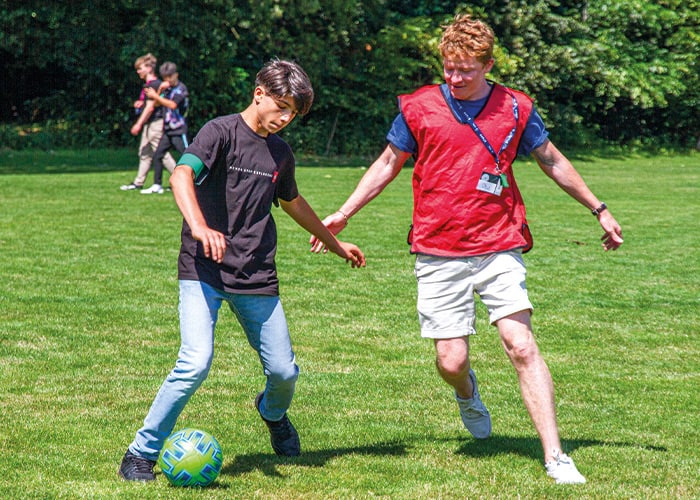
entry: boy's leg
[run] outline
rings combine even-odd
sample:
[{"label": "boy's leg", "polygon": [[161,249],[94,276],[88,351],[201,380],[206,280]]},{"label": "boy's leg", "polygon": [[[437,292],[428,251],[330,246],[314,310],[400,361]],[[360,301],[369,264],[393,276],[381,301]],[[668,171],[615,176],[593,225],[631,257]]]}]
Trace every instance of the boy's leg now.
[{"label": "boy's leg", "polygon": [[170,140],[172,145],[177,151],[181,156],[189,145],[187,139],[186,134],[179,134],[177,135],[171,135]]},{"label": "boy's leg", "polygon": [[131,453],[149,460],[156,461],[166,438],[170,435],[181,412],[190,398],[207,377],[213,357],[214,331],[222,298],[219,292],[205,284],[197,281],[189,281],[181,280],[180,285],[180,301],[179,305],[181,340],[181,344],[176,365],[164,381],[153,402],[142,427],[129,447]]},{"label": "boy's leg", "polygon": [[136,187],[142,187],[145,183],[148,172],[151,167],[154,152],[154,148],[150,145],[151,129],[151,124],[145,124],[143,127],[140,138],[139,148],[138,152],[139,160],[137,175],[133,183]]},{"label": "boy's leg", "polygon": [[267,379],[265,391],[259,406],[260,413],[267,421],[278,421],[283,418],[291,404],[299,371],[295,358],[284,312],[278,296],[244,295],[235,295],[230,298],[229,304],[244,329],[250,344],[257,352]]},{"label": "boy's leg", "polygon": [[[169,173],[172,173],[176,165],[176,161],[170,152],[166,150],[163,160],[163,166],[167,169]],[[169,143],[177,148],[177,144],[172,140],[178,136],[168,136]],[[182,151],[177,150],[181,153],[184,152],[184,148]]]},{"label": "boy's leg", "polygon": [[163,160],[165,155],[171,147],[171,139],[168,134],[164,134],[159,141],[157,148],[153,156],[153,161],[152,163],[154,171],[154,185],[162,186],[163,168]]},{"label": "boy's leg", "polygon": [[249,343],[257,351],[267,378],[266,388],[255,397],[255,406],[270,432],[270,441],[273,449],[277,455],[291,457],[300,455],[301,451],[299,436],[286,413],[291,403],[299,370],[295,362],[286,321],[279,298],[275,296],[263,296],[235,295],[230,298],[229,305],[238,318],[246,333]]},{"label": "boy's leg", "polygon": [[163,165],[168,171],[168,172],[172,173],[176,165],[176,161],[170,152],[167,152],[164,157],[163,160]]}]

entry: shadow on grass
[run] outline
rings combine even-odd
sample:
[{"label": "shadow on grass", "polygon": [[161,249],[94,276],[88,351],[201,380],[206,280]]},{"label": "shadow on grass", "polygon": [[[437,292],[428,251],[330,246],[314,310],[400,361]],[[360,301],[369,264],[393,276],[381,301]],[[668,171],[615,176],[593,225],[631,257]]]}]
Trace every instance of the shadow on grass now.
[{"label": "shadow on grass", "polygon": [[138,160],[135,148],[131,149],[123,148],[119,149],[65,150],[48,151],[38,150],[24,150],[16,151],[0,149],[0,175],[21,174],[25,175],[36,174],[63,174],[124,171],[129,170],[136,172]]},{"label": "shadow on grass", "polygon": [[[393,441],[373,445],[310,451],[303,451],[300,457],[280,457],[270,453],[261,453],[237,455],[232,462],[224,466],[221,475],[238,476],[258,470],[268,476],[282,477],[276,467],[283,465],[290,465],[310,467],[323,467],[333,458],[350,455],[399,456],[407,455],[407,451],[413,444],[400,441]],[[535,437],[530,438],[493,435],[486,440],[458,437],[451,438],[421,437],[416,441],[426,441],[424,440],[461,443],[455,454],[478,458],[515,453],[536,460],[542,460],[542,451],[539,439]],[[635,442],[623,442],[600,440],[578,439],[580,440],[566,440],[561,443],[566,453],[570,453],[579,448],[595,446],[600,447],[636,448],[657,452],[668,452],[667,448]]]},{"label": "shadow on grass", "polygon": [[[515,453],[538,460],[542,460],[542,450],[540,442],[536,437],[529,438],[492,435],[488,440],[475,440],[470,438],[459,447],[456,453],[473,457],[483,457]],[[668,452],[667,448],[635,442],[619,442],[613,441],[581,439],[577,440],[562,440],[562,447],[567,454],[579,448],[596,446],[597,447],[636,448],[658,452]],[[462,441],[462,439],[446,439],[443,441]]]},{"label": "shadow on grass", "polygon": [[302,455],[298,457],[280,457],[270,453],[262,453],[237,455],[233,462],[223,467],[220,474],[236,476],[259,470],[268,476],[282,476],[277,470],[277,466],[285,464],[310,467],[321,467],[334,458],[349,455],[401,456],[407,454],[407,446],[399,442],[389,442],[365,446],[309,451],[302,451]]}]

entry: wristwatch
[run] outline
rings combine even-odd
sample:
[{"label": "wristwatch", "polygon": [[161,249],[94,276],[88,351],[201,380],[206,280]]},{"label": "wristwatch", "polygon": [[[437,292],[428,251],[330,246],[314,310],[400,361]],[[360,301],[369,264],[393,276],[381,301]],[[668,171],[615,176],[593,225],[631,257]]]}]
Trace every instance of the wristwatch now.
[{"label": "wristwatch", "polygon": [[607,207],[606,203],[602,202],[600,206],[597,208],[591,211],[591,212],[594,216],[598,216],[601,212],[607,209]]}]

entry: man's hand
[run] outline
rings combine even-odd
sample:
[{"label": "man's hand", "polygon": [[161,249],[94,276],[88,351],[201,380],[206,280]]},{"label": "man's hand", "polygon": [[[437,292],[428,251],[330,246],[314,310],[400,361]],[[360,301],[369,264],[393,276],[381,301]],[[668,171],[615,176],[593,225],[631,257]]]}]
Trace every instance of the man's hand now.
[{"label": "man's hand", "polygon": [[617,250],[622,245],[623,241],[621,227],[609,212],[609,210],[604,210],[599,217],[599,222],[605,233],[601,238],[603,248],[605,251],[612,250]]},{"label": "man's hand", "polygon": [[[339,234],[348,224],[347,217],[340,212],[336,212],[326,217],[322,222],[329,230],[329,231],[335,235]],[[325,246],[319,239],[312,235],[309,241],[313,253],[327,252],[327,248]]]}]

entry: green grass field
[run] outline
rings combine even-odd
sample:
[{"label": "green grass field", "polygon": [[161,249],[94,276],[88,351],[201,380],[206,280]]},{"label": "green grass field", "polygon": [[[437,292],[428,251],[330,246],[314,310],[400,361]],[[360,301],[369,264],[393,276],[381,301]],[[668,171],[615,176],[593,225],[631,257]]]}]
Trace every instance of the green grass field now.
[{"label": "green grass field", "polygon": [[[527,203],[536,247],[526,258],[535,332],[555,381],[559,424],[564,446],[588,480],[587,485],[556,486],[545,475],[539,442],[519,396],[515,375],[482,308],[471,350],[483,398],[493,416],[494,432],[490,440],[477,442],[463,429],[450,391],[435,373],[432,344],[420,338],[415,309],[413,261],[405,242],[411,211],[410,170],[405,170],[385,192],[352,220],[342,237],[359,244],[367,254],[368,268],[355,271],[335,256],[308,253],[308,236],[280,210],[275,210],[281,245],[277,256],[283,298],[302,375],[290,415],[301,435],[303,455],[295,459],[278,458],[271,451],[266,430],[253,407],[253,398],[264,382],[259,364],[232,315],[222,309],[217,335],[216,356],[210,376],[186,408],[176,427],[200,427],[213,433],[223,446],[225,460],[221,475],[212,487],[199,491],[172,488],[161,474],[152,484],[131,484],[117,478],[117,466],[163,379],[173,365],[179,344],[176,269],[181,221],[171,194],[147,196],[118,190],[135,174],[135,153],[131,151],[0,152],[0,498],[402,498],[700,498],[700,232],[700,155],[577,159],[575,163],[597,195],[607,203],[622,226],[626,244],[614,254],[600,250],[601,229],[587,210],[566,196],[529,161],[516,164],[518,179]],[[297,173],[301,192],[322,216],[338,207],[365,171],[356,167],[302,167]]]}]

